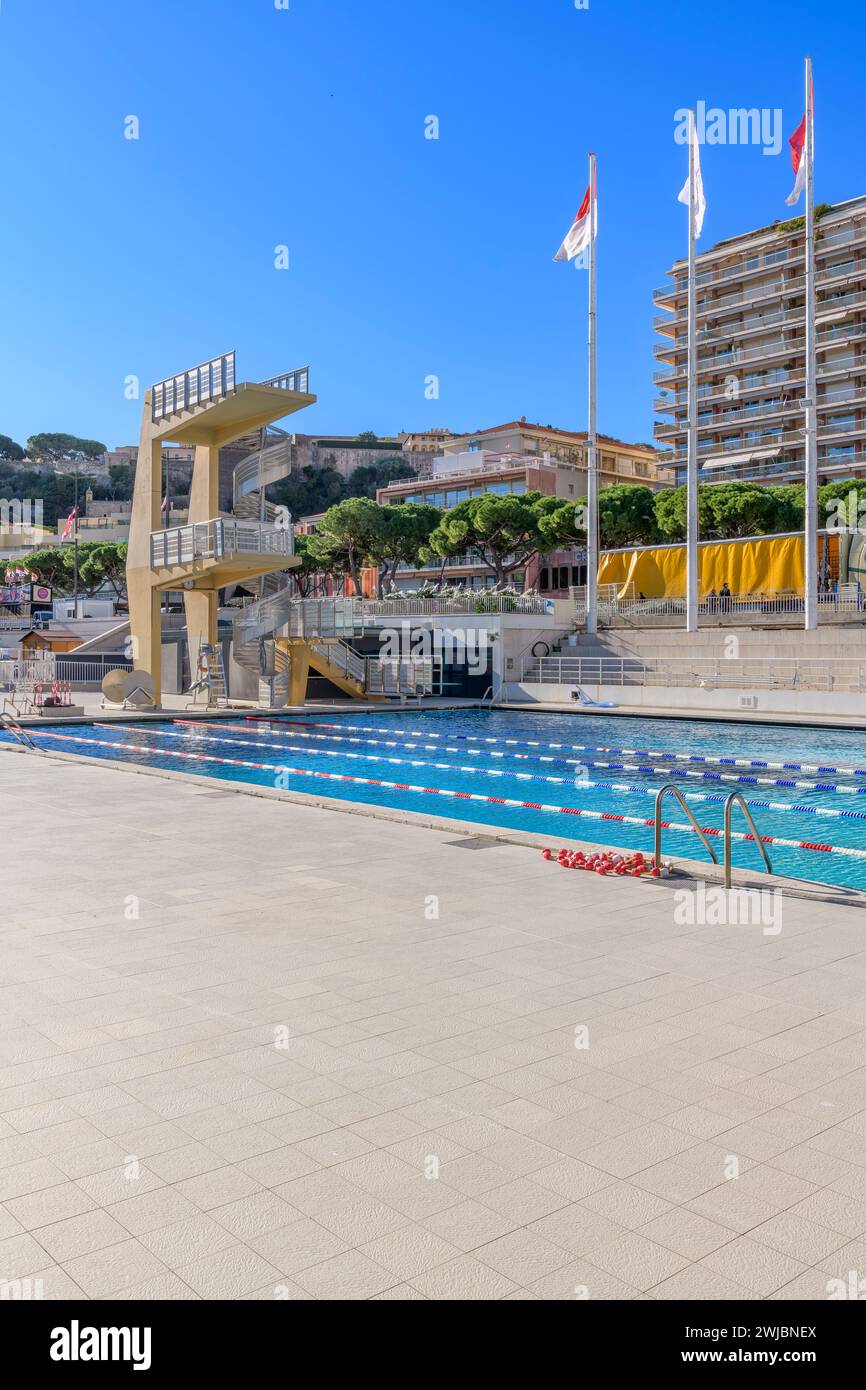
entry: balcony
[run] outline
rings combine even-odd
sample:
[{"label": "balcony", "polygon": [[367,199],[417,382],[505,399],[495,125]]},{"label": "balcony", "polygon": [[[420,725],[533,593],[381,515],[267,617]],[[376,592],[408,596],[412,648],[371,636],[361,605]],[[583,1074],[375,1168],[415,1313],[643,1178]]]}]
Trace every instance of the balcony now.
[{"label": "balcony", "polygon": [[[238,556],[272,557],[278,561],[294,557],[294,532],[292,527],[278,527],[250,521],[227,518],[216,518],[209,521],[150,533],[150,564],[152,569],[193,566],[207,562],[219,564]],[[282,568],[279,562],[270,568]]]},{"label": "balcony", "polygon": [[[729,281],[763,273],[780,265],[802,263],[804,254],[803,246],[792,244],[786,247],[747,253],[742,263],[734,266],[714,267],[697,271],[696,286],[723,284]],[[821,233],[820,228],[815,250],[817,261],[842,249],[856,246],[866,241],[866,222]],[[653,299],[657,302],[687,295],[687,276],[680,273],[677,279],[657,287],[653,291]]]}]

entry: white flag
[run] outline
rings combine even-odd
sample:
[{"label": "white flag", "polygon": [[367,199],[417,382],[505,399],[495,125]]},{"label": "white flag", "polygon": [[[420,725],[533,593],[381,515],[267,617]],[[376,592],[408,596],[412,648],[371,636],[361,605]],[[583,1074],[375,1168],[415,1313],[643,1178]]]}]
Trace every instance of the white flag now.
[{"label": "white flag", "polygon": [[[694,153],[694,197],[693,218],[694,234],[696,239],[700,237],[706,209],[706,199],[704,193],[699,153],[700,147],[693,119],[691,125],[690,138]],[[688,206],[690,202],[690,181],[688,177],[678,196],[678,201]]]},{"label": "white flag", "polygon": [[[554,258],[558,262],[571,261],[581,254],[588,246],[590,241],[590,191],[588,187],[574,221]],[[597,234],[597,210],[595,230]]]}]

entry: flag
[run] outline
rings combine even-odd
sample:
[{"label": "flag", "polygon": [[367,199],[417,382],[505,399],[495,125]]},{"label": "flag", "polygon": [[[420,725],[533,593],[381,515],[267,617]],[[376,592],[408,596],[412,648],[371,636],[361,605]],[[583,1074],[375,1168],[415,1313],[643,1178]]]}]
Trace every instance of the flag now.
[{"label": "flag", "polygon": [[[804,112],[803,118],[789,141],[791,151],[792,167],[795,174],[795,183],[791,193],[786,199],[787,205],[792,206],[796,205],[805,187],[806,179],[806,165],[805,152],[807,116]],[[814,88],[810,73],[809,81],[810,85],[810,102],[813,126],[812,131],[812,146],[814,150]]]},{"label": "flag", "polygon": [[[577,214],[567,234],[554,258],[558,262],[571,261],[581,254],[589,245],[591,235],[590,226],[590,189],[588,186]],[[597,233],[597,205],[594,231]]]},{"label": "flag", "polygon": [[[696,239],[700,237],[707,205],[703,185],[699,151],[700,147],[694,121],[691,120],[690,139],[694,153],[694,192],[693,225],[694,235]],[[690,180],[687,176],[686,182],[678,195],[678,201],[689,207],[690,201]]]},{"label": "flag", "polygon": [[66,541],[72,532],[73,524],[77,514],[77,510],[74,506],[68,517],[66,523],[61,539],[61,543]]},{"label": "flag", "polygon": [[161,514],[164,515],[166,514],[168,499],[167,495],[162,499],[161,510]]}]

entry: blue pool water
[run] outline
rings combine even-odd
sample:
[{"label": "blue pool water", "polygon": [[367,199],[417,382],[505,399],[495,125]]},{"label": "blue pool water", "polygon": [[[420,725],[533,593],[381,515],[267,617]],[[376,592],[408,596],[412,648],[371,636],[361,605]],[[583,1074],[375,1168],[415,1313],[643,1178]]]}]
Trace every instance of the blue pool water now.
[{"label": "blue pool water", "polygon": [[[700,825],[721,828],[723,798],[735,787],[746,796],[761,835],[862,852],[858,854],[831,853],[775,843],[767,846],[777,873],[866,890],[866,739],[860,732],[580,714],[540,714],[483,710],[355,712],[333,714],[310,709],[302,715],[189,723],[182,720],[41,727],[30,732],[44,748],[366,803],[544,834],[553,846],[576,838],[652,852],[652,826],[608,818],[622,816],[653,822],[655,792],[666,780],[677,783]],[[664,832],[664,853],[702,861],[707,853],[694,833],[672,828]],[[757,846],[740,840],[734,844],[734,864],[759,869]],[[686,818],[672,796],[665,803],[665,818],[680,825]],[[748,829],[738,809],[733,821],[740,832]],[[790,764],[808,764],[819,770],[791,770]],[[579,816],[537,806],[578,810]],[[721,838],[713,842],[721,859]]]}]

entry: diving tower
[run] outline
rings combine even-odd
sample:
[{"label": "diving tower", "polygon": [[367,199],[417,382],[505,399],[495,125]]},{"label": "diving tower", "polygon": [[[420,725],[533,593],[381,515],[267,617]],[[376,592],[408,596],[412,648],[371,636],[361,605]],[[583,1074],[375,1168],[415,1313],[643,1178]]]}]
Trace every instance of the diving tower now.
[{"label": "diving tower", "polygon": [[[135,670],[150,673],[156,705],[161,699],[161,597],[167,589],[183,592],[191,664],[202,645],[216,645],[218,590],[296,566],[292,525],[219,514],[219,449],[317,401],[309,391],[309,369],[305,367],[262,382],[236,382],[233,350],[156,384],[145,393],[133,497],[127,565],[132,653]],[[162,444],[168,442],[195,446],[188,523],[182,527],[163,528]]]}]

